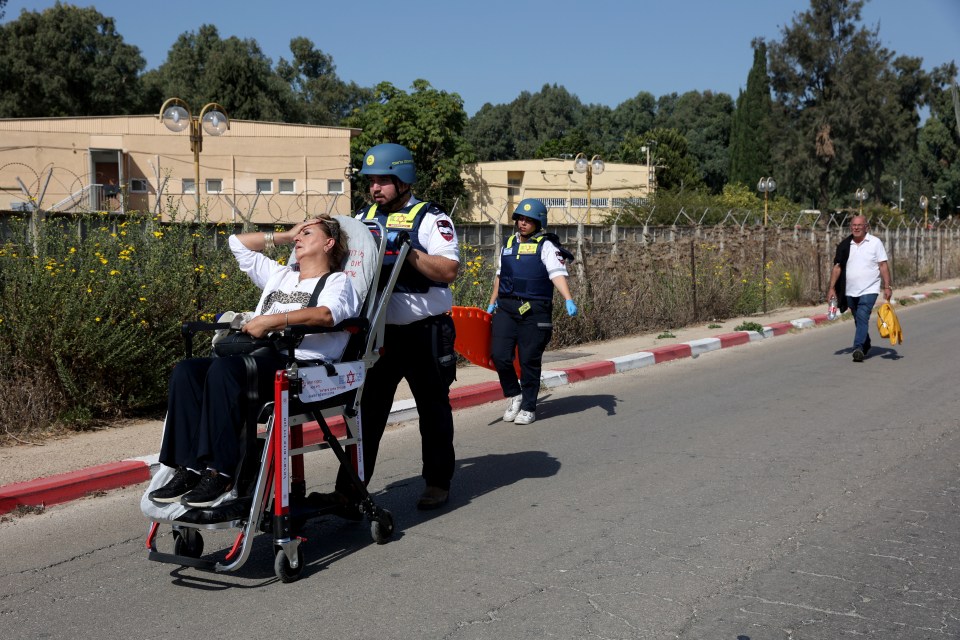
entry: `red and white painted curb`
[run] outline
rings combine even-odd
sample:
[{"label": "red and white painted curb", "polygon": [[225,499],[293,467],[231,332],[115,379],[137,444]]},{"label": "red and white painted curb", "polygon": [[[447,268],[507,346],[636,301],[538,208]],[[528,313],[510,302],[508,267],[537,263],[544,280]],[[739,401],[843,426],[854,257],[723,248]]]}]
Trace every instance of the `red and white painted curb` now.
[{"label": "red and white painted curb", "polygon": [[[738,346],[829,322],[825,313],[765,326],[762,331],[739,331],[697,340],[654,348],[649,350],[561,369],[542,371],[542,382],[549,389],[683,358],[696,357],[716,350]],[[67,502],[102,491],[147,482],[158,465],[158,453],[29,481],[0,486],[0,514],[8,513],[20,506],[45,506]],[[498,382],[487,382],[453,389],[450,394],[451,406],[456,410],[502,400],[504,396]],[[395,423],[417,418],[414,400],[395,401],[388,421]],[[959,292],[959,286],[908,296],[914,300],[921,301],[932,296]],[[318,442],[321,438],[319,427],[306,425],[304,431],[305,443]],[[335,434],[343,430],[342,418],[329,423]]]}]

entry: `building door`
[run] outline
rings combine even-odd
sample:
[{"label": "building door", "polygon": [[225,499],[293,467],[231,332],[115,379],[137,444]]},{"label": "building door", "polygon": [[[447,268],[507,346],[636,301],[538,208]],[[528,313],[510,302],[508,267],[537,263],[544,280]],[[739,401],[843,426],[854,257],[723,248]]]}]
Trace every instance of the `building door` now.
[{"label": "building door", "polygon": [[123,185],[123,151],[117,150],[90,149],[91,165],[90,194],[91,207],[96,211],[109,211],[118,212],[124,210],[121,195],[121,185]]}]

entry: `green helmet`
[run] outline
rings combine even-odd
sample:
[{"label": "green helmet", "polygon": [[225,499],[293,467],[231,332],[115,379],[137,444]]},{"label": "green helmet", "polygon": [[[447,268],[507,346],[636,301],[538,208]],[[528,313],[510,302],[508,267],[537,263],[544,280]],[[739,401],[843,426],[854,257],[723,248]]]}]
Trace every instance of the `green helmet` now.
[{"label": "green helmet", "polygon": [[539,231],[546,227],[548,213],[545,205],[540,200],[532,198],[528,198],[521,201],[517,206],[513,214],[512,219],[517,220],[519,216],[530,218],[537,221],[539,225]]},{"label": "green helmet", "polygon": [[402,145],[391,143],[385,143],[370,148],[365,154],[363,164],[359,173],[363,175],[390,175],[395,176],[403,183],[411,185],[416,181],[416,176],[414,160],[410,151]]}]

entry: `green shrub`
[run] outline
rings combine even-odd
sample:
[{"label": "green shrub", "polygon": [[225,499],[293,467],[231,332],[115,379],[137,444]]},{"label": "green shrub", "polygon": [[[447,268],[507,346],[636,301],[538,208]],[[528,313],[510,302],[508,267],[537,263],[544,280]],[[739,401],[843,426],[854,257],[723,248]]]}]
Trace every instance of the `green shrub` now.
[{"label": "green shrub", "polygon": [[496,271],[494,263],[483,256],[479,249],[465,243],[461,243],[460,250],[460,267],[457,278],[450,286],[453,293],[455,306],[477,307],[486,310],[492,291],[493,281]]},{"label": "green shrub", "polygon": [[[44,379],[53,382],[58,394],[50,399],[57,421],[78,429],[109,419],[155,409],[164,404],[170,367],[184,355],[179,328],[184,320],[211,319],[222,310],[254,307],[259,292],[239,270],[225,242],[229,230],[219,227],[206,237],[190,224],[162,224],[148,216],[117,220],[103,213],[76,218],[50,218],[40,224],[32,236],[25,220],[12,222],[0,253],[0,376],[8,393],[25,396]],[[0,418],[10,425],[7,414]]]}]

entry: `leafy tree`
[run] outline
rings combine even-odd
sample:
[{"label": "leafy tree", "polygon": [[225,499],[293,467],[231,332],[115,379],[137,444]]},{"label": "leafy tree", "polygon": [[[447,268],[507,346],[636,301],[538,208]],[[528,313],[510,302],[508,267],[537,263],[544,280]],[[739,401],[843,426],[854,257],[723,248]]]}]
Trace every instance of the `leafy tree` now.
[{"label": "leafy tree", "polygon": [[0,117],[14,118],[35,117],[110,115],[142,112],[139,75],[146,64],[138,48],[124,43],[123,39],[116,31],[113,19],[105,17],[92,8],[82,8],[56,2],[55,6],[39,12],[22,11],[19,19],[0,25]]},{"label": "leafy tree", "polygon": [[755,40],[753,44],[754,52],[754,62],[747,79],[746,88],[738,97],[731,125],[730,158],[730,182],[749,186],[761,177],[772,175],[770,152],[772,108],[769,81],[767,73],[767,49],[764,40]]},{"label": "leafy tree", "polygon": [[511,103],[510,118],[510,129],[519,159],[533,157],[537,148],[550,139],[561,138],[572,130],[581,122],[582,106],[578,98],[561,86],[555,85],[543,85],[540,92],[532,94],[524,92]]},{"label": "leafy tree", "polygon": [[523,92],[513,101],[507,105],[484,105],[468,123],[466,137],[473,144],[479,158],[485,161],[529,158],[534,157],[540,147],[549,141],[559,141],[579,126],[583,119],[583,107],[578,98],[561,86],[547,84],[537,93]]},{"label": "leafy tree", "polygon": [[729,163],[728,152],[732,114],[734,105],[730,95],[720,93],[691,91],[679,96],[675,94],[662,97],[656,120],[658,127],[677,130],[686,139],[690,154],[695,158],[702,181],[713,193],[719,193],[727,180]]},{"label": "leafy tree", "polygon": [[0,19],[3,19],[5,16],[5,12],[4,8],[9,0],[0,0]]},{"label": "leafy tree", "polygon": [[548,140],[536,150],[533,157],[538,158],[560,158],[566,155],[574,155],[582,153],[591,157],[595,154],[601,154],[600,144],[590,139],[583,129],[577,128],[561,138]]},{"label": "leafy tree", "polygon": [[648,92],[640,92],[634,97],[623,102],[614,109],[611,115],[613,128],[617,137],[621,139],[631,136],[641,135],[653,128],[657,109],[657,102],[655,97]]},{"label": "leafy tree", "polygon": [[574,130],[581,133],[585,140],[576,152],[585,152],[598,153],[605,159],[613,161],[623,135],[618,129],[614,120],[614,111],[605,105],[591,104],[583,107],[580,123]]},{"label": "leafy tree", "polygon": [[465,137],[474,149],[479,161],[485,162],[518,159],[516,147],[510,134],[510,105],[493,105],[486,102],[469,121],[465,131]]},{"label": "leafy tree", "polygon": [[[655,153],[650,159],[656,167],[656,185],[658,193],[662,190],[680,192],[695,190],[704,185],[696,158],[691,155],[686,138],[677,129],[655,128],[645,134],[644,139],[648,145],[652,142]],[[637,163],[646,162],[638,157],[628,155],[624,152],[625,161]]]},{"label": "leafy tree", "polygon": [[273,72],[271,60],[265,56],[255,40],[232,37],[221,39],[215,25],[202,25],[197,32],[186,32],[179,37],[170,50],[166,61],[155,70],[144,75],[148,98],[157,110],[165,98],[177,96],[196,109],[209,102],[216,102],[224,106],[230,118],[282,122],[292,121],[297,113],[293,92],[280,76]]},{"label": "leafy tree", "polygon": [[886,166],[909,141],[914,130],[917,87],[922,86],[922,77],[917,64],[903,57],[894,62],[893,54],[880,45],[878,31],[864,28],[859,23],[863,0],[811,0],[811,9],[795,16],[791,24],[783,30],[783,41],[770,44],[770,70],[779,135],[774,150],[774,156],[785,175],[778,177],[781,187],[796,199],[815,202],[818,209],[828,210],[832,202],[852,203],[852,194],[858,188],[871,184],[876,195],[885,182]]},{"label": "leafy tree", "polygon": [[281,57],[277,65],[277,73],[289,85],[295,96],[297,108],[297,121],[309,124],[334,126],[339,124],[341,120],[372,99],[372,90],[361,88],[354,82],[346,83],[337,76],[332,56],[314,48],[313,42],[305,37],[291,39],[290,48],[294,59],[289,62]]},{"label": "leafy tree", "polygon": [[427,81],[419,79],[412,84],[413,92],[408,94],[387,82],[380,83],[373,91],[373,100],[344,120],[344,125],[362,129],[362,134],[353,140],[351,148],[355,166],[359,166],[365,151],[376,144],[392,142],[406,146],[414,154],[418,178],[413,190],[422,199],[438,202],[450,210],[466,193],[461,174],[462,166],[475,162],[475,156],[463,133],[467,119],[462,100],[458,94],[433,89]]}]

